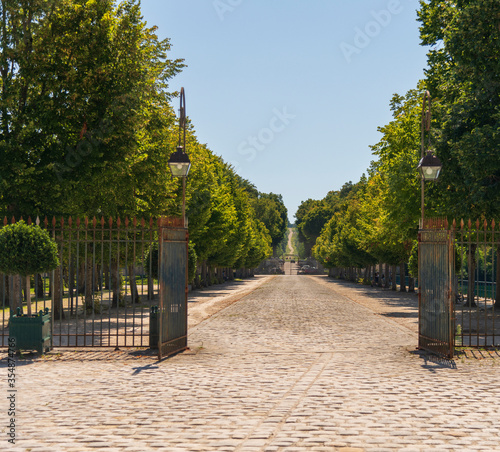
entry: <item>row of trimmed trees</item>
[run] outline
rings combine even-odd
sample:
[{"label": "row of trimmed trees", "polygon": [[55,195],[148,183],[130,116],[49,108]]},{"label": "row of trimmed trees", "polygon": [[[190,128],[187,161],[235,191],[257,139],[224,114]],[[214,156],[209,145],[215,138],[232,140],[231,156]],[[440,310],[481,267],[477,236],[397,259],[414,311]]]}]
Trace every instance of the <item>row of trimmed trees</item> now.
[{"label": "row of trimmed trees", "polygon": [[[170,42],[157,37],[155,27],[148,27],[141,16],[140,0],[124,0],[117,4],[112,0],[89,1],[83,0],[48,1],[43,0],[0,0],[0,40],[2,47],[0,58],[0,214],[10,217],[113,217],[146,218],[164,216],[179,216],[182,192],[180,182],[170,176],[167,163],[176,146],[178,136],[177,119],[171,101],[178,95],[169,91],[169,81],[185,67],[183,60],[169,60]],[[192,163],[186,194],[191,250],[200,267],[196,284],[210,284],[218,274],[215,268],[252,268],[269,255],[282,239],[286,230],[286,210],[280,195],[259,193],[253,185],[236,174],[233,168],[197,140],[193,125],[188,121],[186,149]]]},{"label": "row of trimmed trees", "polygon": [[461,219],[487,219],[498,218],[500,213],[500,153],[500,40],[500,3],[495,0],[470,0],[458,2],[433,0],[421,2],[419,13],[421,44],[429,47],[427,77],[403,96],[395,94],[390,103],[393,119],[390,123],[380,128],[382,139],[371,148],[375,158],[367,172],[356,185],[348,182],[339,190],[328,193],[324,199],[303,201],[295,216],[300,237],[307,249],[327,267],[358,268],[368,269],[377,263],[386,263],[394,268],[398,264],[403,270],[411,259],[411,267],[415,273],[415,243],[420,215],[420,177],[416,169],[420,158],[420,140],[422,103],[425,91],[429,90],[433,99],[431,131],[433,150],[444,166],[438,182],[425,184],[425,215]]}]

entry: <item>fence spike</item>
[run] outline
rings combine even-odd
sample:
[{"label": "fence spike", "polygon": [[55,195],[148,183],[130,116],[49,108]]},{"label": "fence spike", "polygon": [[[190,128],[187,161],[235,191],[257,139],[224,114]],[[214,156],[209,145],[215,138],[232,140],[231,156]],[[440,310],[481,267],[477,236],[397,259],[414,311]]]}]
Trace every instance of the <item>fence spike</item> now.
[{"label": "fence spike", "polygon": [[71,215],[68,219],[68,222],[70,229],[72,226],[73,221]]},{"label": "fence spike", "polygon": [[104,228],[105,220],[103,216],[101,218],[101,227]]},{"label": "fence spike", "polygon": [[[24,221],[23,218],[22,214],[19,221]],[[14,217],[13,218],[14,220]],[[15,223],[15,220],[14,221]]]},{"label": "fence spike", "polygon": [[31,216],[28,216],[27,224],[29,225],[33,225],[32,224]]},{"label": "fence spike", "polygon": [[64,226],[64,219],[65,218],[61,217],[60,224],[61,228],[65,227]]},{"label": "fence spike", "polygon": [[35,222],[35,223],[38,227],[40,224],[40,219],[38,215]]},{"label": "fence spike", "polygon": [[117,219],[117,227],[120,228],[121,224],[121,220],[119,216]]},{"label": "fence spike", "polygon": [[452,225],[452,229],[456,229],[456,219],[453,219]]},{"label": "fence spike", "polygon": [[84,218],[84,223],[86,230],[88,227],[88,218],[86,215]]},{"label": "fence spike", "polygon": [[3,223],[4,221],[4,225],[5,227],[8,223],[7,217],[5,215],[4,219]]},{"label": "fence spike", "polygon": [[491,224],[492,228],[493,231],[495,228],[495,224],[496,224],[494,219],[493,219]]},{"label": "fence spike", "polygon": [[141,227],[144,228],[145,226],[145,222],[144,218],[142,218],[140,224],[141,222]]},{"label": "fence spike", "polygon": [[109,222],[109,227],[112,228],[113,220],[111,216],[109,218],[108,224]]},{"label": "fence spike", "polygon": [[77,217],[76,224],[77,228],[79,228],[81,223],[80,217]]},{"label": "fence spike", "polygon": [[55,228],[56,224],[56,220],[55,216],[53,216],[52,223],[52,227]]},{"label": "fence spike", "polygon": [[479,230],[479,227],[480,223],[478,218],[476,221],[476,229]]},{"label": "fence spike", "polygon": [[126,215],[125,220],[124,224],[125,222],[125,227],[128,228],[129,222],[129,220],[127,216]]},{"label": "fence spike", "polygon": [[472,223],[470,218],[469,217],[468,224],[468,228],[471,229],[472,227]]},{"label": "fence spike", "polygon": [[[153,225],[153,219],[151,216],[150,221],[150,226],[152,229]],[[159,224],[159,218],[158,220],[158,226]]]},{"label": "fence spike", "polygon": [[488,220],[484,219],[484,222],[483,225],[485,231],[487,228],[487,221]]},{"label": "fence spike", "polygon": [[93,223],[92,221],[93,225],[94,230],[95,229],[97,224],[97,221],[95,215],[93,218]]},{"label": "fence spike", "polygon": [[137,226],[137,219],[135,216],[133,219],[133,225],[135,229]]}]

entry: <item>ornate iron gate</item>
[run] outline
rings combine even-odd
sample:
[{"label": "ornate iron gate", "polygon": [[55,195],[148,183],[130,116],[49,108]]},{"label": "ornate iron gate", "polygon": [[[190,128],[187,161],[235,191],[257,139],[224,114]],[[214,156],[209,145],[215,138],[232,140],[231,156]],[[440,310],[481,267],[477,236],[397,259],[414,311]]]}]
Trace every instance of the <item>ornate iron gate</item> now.
[{"label": "ornate iron gate", "polygon": [[159,279],[160,287],[159,322],[158,358],[161,359],[166,356],[179,352],[187,348],[187,314],[188,272],[187,264],[188,242],[188,229],[182,226],[182,219],[161,219],[160,224],[160,264]]},{"label": "ornate iron gate", "polygon": [[438,229],[424,229],[419,231],[418,269],[419,293],[419,348],[427,350],[444,357],[452,358],[454,354],[454,308],[452,298],[452,287],[454,264],[453,239],[450,231]]},{"label": "ornate iron gate", "polygon": [[[187,232],[181,218],[163,218],[147,222],[143,220],[83,219],[56,220],[36,222],[49,232],[58,244],[60,261],[60,266],[50,273],[34,276],[29,297],[33,312],[49,309],[51,317],[52,347],[154,347],[161,345],[159,352],[160,357],[186,349],[187,338]],[[8,347],[10,313],[15,308],[9,299],[14,284],[0,274],[0,349]],[[26,310],[28,297],[25,290],[24,310]]]}]

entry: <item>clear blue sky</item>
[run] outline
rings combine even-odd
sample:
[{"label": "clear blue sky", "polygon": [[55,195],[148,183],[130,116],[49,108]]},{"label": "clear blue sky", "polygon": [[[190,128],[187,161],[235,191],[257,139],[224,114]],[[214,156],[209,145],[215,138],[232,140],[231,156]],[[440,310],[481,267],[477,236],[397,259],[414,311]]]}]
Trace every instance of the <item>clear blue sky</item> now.
[{"label": "clear blue sky", "polygon": [[188,67],[171,81],[171,90],[185,89],[187,114],[196,129],[198,140],[235,167],[240,175],[254,184],[259,191],[282,194],[291,222],[300,203],[308,198],[321,199],[331,190],[337,190],[347,181],[357,182],[373,160],[369,146],[378,142],[381,136],[377,129],[391,121],[389,102],[394,93],[402,94],[416,87],[426,65],[426,48],[419,45],[419,24],[416,20],[417,0],[142,0],[142,12],[149,26],[157,25],[159,38],[170,38],[172,46],[169,58],[183,58]]}]

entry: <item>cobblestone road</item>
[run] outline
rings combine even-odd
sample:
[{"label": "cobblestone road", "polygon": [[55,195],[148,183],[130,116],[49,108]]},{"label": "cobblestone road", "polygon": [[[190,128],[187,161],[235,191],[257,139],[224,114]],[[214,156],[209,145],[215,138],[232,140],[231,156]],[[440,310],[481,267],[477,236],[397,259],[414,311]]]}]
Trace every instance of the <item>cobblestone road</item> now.
[{"label": "cobblestone road", "polygon": [[[158,363],[154,359],[34,361],[17,367],[16,433],[19,439],[12,449],[37,452],[94,450],[117,451],[312,451],[500,451],[500,369],[498,359],[485,360],[481,363],[442,361],[415,352],[416,339],[415,332],[335,292],[332,285],[318,283],[318,278],[301,276],[278,276],[259,287],[255,291],[190,330],[190,351]],[[3,428],[0,449],[9,449],[7,428]],[[3,365],[1,387],[6,395],[6,369]],[[5,408],[0,419],[3,427],[8,421]]]}]

